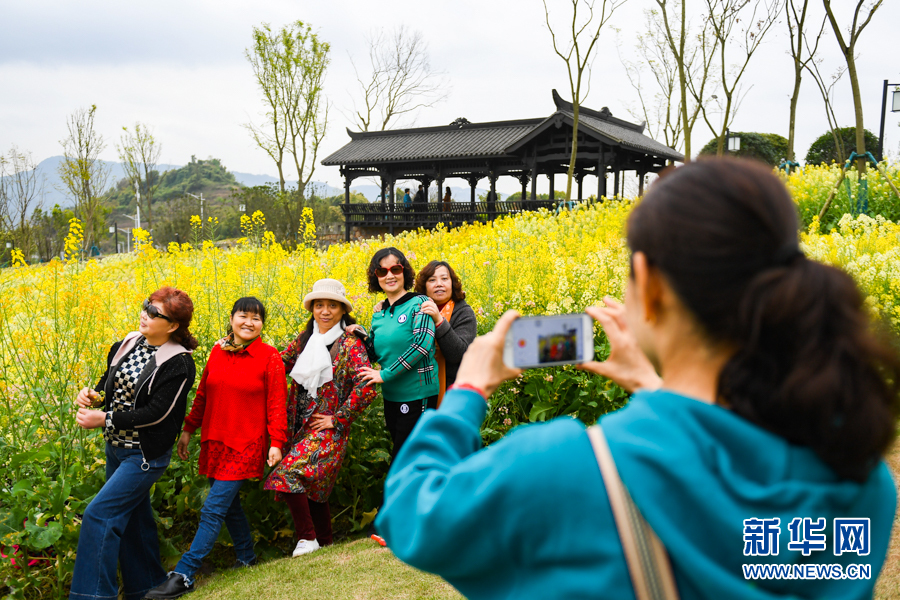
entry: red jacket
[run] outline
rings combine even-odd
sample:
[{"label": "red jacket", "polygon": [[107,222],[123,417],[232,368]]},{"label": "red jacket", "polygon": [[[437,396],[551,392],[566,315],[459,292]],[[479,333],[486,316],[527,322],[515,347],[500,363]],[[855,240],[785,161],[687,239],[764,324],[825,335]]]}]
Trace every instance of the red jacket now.
[{"label": "red jacket", "polygon": [[287,440],[286,399],[286,380],[284,366],[278,350],[257,338],[246,350],[238,352],[224,351],[217,343],[213,348],[202,376],[190,413],[185,420],[184,431],[192,433],[201,427],[201,442],[218,441],[239,452],[268,433],[270,447],[283,447]]}]

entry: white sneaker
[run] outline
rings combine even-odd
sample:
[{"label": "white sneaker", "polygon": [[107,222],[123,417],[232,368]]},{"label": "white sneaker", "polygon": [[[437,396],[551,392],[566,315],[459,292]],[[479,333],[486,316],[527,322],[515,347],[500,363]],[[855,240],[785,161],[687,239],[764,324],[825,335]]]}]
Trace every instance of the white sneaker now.
[{"label": "white sneaker", "polygon": [[292,554],[292,557],[296,557],[313,552],[319,549],[320,546],[317,540],[310,540],[300,539],[298,542]]}]

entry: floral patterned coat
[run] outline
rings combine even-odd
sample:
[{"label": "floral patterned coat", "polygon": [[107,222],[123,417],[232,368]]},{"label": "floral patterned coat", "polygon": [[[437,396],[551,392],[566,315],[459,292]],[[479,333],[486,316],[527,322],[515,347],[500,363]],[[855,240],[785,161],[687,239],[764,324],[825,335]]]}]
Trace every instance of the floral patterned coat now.
[{"label": "floral patterned coat", "polygon": [[[282,460],[266,479],[265,489],[283,493],[307,493],[310,500],[326,503],[336,481],[346,450],[352,423],[376,397],[375,387],[363,381],[360,369],[371,366],[364,345],[356,336],[344,333],[335,342],[331,349],[333,372],[333,380],[319,387],[316,398],[311,398],[303,387],[292,380],[287,408],[289,441]],[[299,336],[281,354],[288,374],[293,368],[300,352]],[[334,428],[315,432],[310,425],[310,418],[314,412],[333,416]]]}]

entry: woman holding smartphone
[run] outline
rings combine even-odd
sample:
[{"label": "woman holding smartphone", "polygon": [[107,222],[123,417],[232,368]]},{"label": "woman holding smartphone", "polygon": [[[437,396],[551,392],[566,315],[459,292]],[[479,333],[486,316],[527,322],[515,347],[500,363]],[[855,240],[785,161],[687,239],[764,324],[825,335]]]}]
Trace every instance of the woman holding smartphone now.
[{"label": "woman holding smartphone", "polygon": [[107,359],[107,369],[93,390],[85,388],[78,395],[77,423],[85,429],[102,428],[106,444],[106,483],[90,503],[83,516],[69,598],[73,600],[91,600],[118,597],[117,569],[121,569],[124,594],[127,600],[138,600],[167,577],[161,563],[156,526],[149,491],[166,469],[170,461],[172,448],[184,418],[187,398],[195,380],[195,366],[190,354],[197,344],[189,329],[194,306],[185,291],[163,286],[142,303],[138,330],[111,346]]},{"label": "woman holding smartphone", "polygon": [[[435,332],[433,319],[421,310],[428,297],[407,291],[413,287],[415,273],[405,256],[397,248],[389,247],[376,251],[368,266],[369,292],[384,292],[386,299],[373,316],[370,333],[365,342],[371,359],[380,365],[382,369],[361,368],[364,381],[381,384],[385,405],[386,426],[393,443],[392,460],[397,455],[418,420],[427,408],[436,408],[439,388],[435,351]],[[351,326],[351,330],[362,330],[357,326]]]},{"label": "woman holding smartphone", "polygon": [[[602,324],[612,347],[608,361],[581,365],[636,392],[623,409],[603,417],[595,429],[569,417],[521,428],[484,450],[478,430],[486,413],[486,399],[501,383],[521,373],[503,363],[504,340],[517,314],[505,313],[492,332],[472,343],[440,410],[426,415],[391,468],[376,525],[397,557],[418,568],[442,575],[468,598],[551,597],[651,597],[649,587],[665,592],[652,598],[754,599],[784,597],[870,598],[887,551],[896,508],[896,490],[882,455],[894,441],[900,404],[900,355],[887,326],[872,327],[871,315],[853,279],[843,271],[806,259],[799,246],[797,208],[771,168],[745,161],[716,159],[691,162],[658,179],[630,216],[626,233],[633,261],[622,306],[611,299],[587,312]],[[754,576],[748,565],[826,572],[828,578]]]},{"label": "woman holding smartphone", "polygon": [[228,336],[213,346],[178,444],[179,458],[187,461],[190,438],[197,429],[201,429],[199,473],[208,477],[210,488],[201,510],[199,526],[188,552],[184,554],[166,580],[145,595],[146,599],[175,599],[193,590],[195,574],[215,544],[223,524],[227,526],[237,555],[236,568],[256,563],[250,527],[241,505],[239,491],[246,480],[262,478],[264,461],[272,467],[282,459],[282,446],[287,442],[285,401],[286,385],[284,366],[278,350],[262,341],[260,336],[265,322],[266,312],[264,305],[255,297],[244,297],[235,302],[230,315]]}]

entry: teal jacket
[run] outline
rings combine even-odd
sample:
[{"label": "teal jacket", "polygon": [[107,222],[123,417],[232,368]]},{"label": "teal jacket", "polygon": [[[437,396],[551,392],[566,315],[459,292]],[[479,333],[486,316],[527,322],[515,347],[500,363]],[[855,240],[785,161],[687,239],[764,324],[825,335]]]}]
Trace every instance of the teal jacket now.
[{"label": "teal jacket", "polygon": [[370,334],[365,344],[372,360],[381,364],[382,390],[384,400],[391,402],[413,402],[437,395],[439,390],[438,372],[435,357],[435,330],[432,318],[420,310],[422,303],[427,300],[427,296],[407,293],[393,304],[384,301],[384,308],[373,315]]},{"label": "teal jacket", "polygon": [[[840,479],[808,448],[794,446],[723,408],[665,391],[637,392],[626,407],[600,421],[621,476],[641,512],[668,549],[681,599],[869,598],[887,550],[896,503],[895,487],[885,464],[880,462],[863,485]],[[516,428],[507,437],[483,450],[479,430],[487,408],[481,396],[469,390],[450,390],[438,411],[427,411],[396,458],[386,481],[384,505],[375,524],[396,556],[414,567],[440,575],[469,598],[635,598],[604,485],[583,423],[570,418]],[[745,579],[742,564],[870,564],[871,578],[827,580]],[[833,553],[833,518],[870,518],[870,553],[866,556]],[[777,556],[744,556],[744,519],[780,517],[779,550]],[[804,557],[801,551],[789,550],[789,524],[795,517],[826,518],[827,549]]]}]

